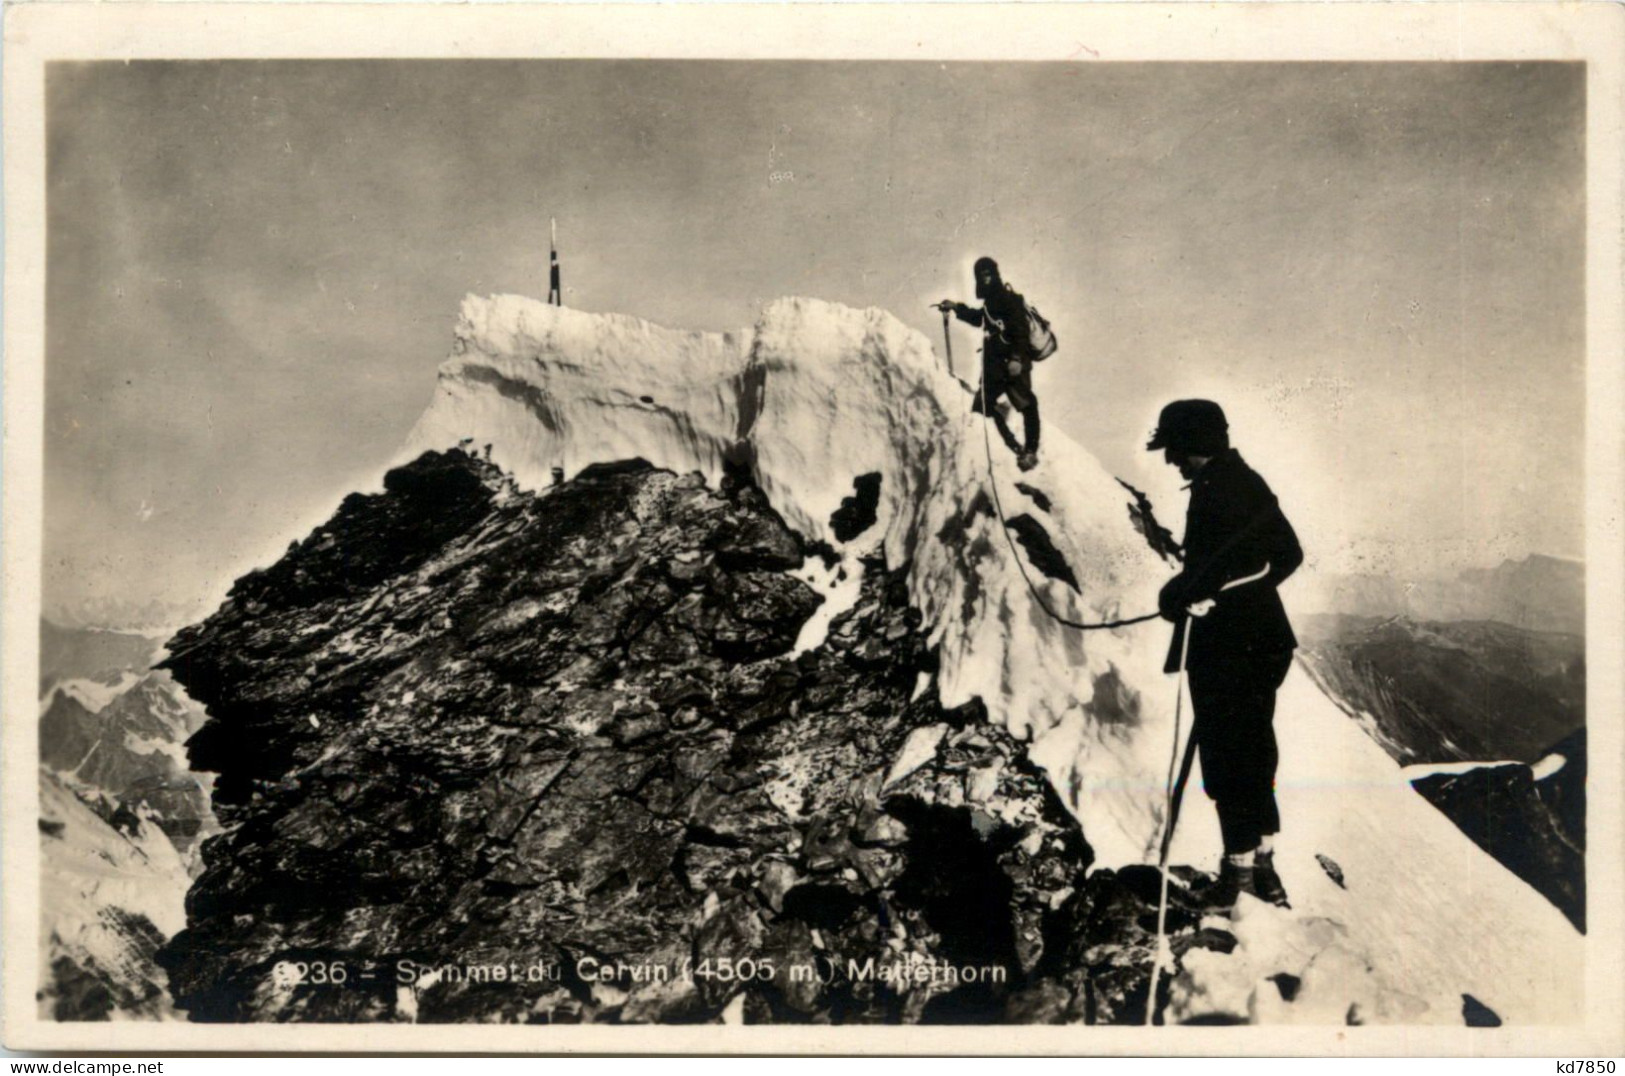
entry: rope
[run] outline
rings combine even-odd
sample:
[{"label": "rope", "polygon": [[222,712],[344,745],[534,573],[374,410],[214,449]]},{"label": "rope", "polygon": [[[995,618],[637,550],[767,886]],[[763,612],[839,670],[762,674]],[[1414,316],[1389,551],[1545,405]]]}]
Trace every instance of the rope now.
[{"label": "rope", "polygon": [[1180,769],[1176,780],[1175,772],[1180,756],[1179,750],[1186,660],[1195,617],[1188,617],[1183,635],[1177,674],[1175,721],[1166,791],[1166,824],[1163,831],[1159,859],[1160,887],[1156,937],[1146,1010],[1145,1027],[1153,1024],[1157,1006],[1157,991],[1160,972],[1165,959],[1164,948],[1168,946],[1167,958],[1171,963],[1172,953],[1166,935],[1166,916],[1168,901],[1169,879],[1168,863],[1173,832],[1182,791],[1189,772],[1195,739],[1193,734],[1188,740],[1184,764]]},{"label": "rope", "polygon": [[1119,628],[1160,618],[1160,611],[1135,617],[1091,623],[1078,622],[1059,615],[1048,603],[1027,570],[1025,559],[1017,548],[1005,516],[994,473],[990,436],[987,427],[993,417],[988,407],[984,377],[979,386],[978,392],[982,403],[984,443],[988,468],[988,484],[992,494],[994,505],[1013,558],[1037,604],[1050,618],[1063,625],[1078,630],[1099,630]]},{"label": "rope", "polygon": [[[1166,919],[1169,879],[1168,862],[1174,825],[1184,785],[1189,775],[1195,741],[1193,736],[1187,741],[1184,764],[1180,765],[1180,744],[1185,666],[1195,617],[1187,617],[1182,639],[1177,675],[1175,721],[1168,776],[1165,785],[1167,823],[1163,831],[1159,860],[1160,885],[1156,942],[1147,1004],[1146,1025],[1152,1025],[1156,1011],[1156,994],[1166,945]],[[1027,571],[1025,559],[1017,549],[1004,513],[993,468],[990,434],[986,426],[994,419],[987,403],[984,376],[978,390],[982,405],[984,442],[990,488],[995,508],[1013,558],[1037,604],[1053,620],[1077,630],[1097,630],[1123,627],[1159,618],[1160,611],[1130,618],[1092,623],[1077,622],[1061,616],[1052,609]],[[1237,583],[1253,581],[1268,573],[1268,564],[1261,572]]]}]

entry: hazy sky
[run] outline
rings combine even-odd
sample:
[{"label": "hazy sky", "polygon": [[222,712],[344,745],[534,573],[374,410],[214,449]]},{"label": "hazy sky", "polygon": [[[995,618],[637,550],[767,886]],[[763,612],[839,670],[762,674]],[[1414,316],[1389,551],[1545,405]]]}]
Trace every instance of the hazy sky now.
[{"label": "hazy sky", "polygon": [[[1328,567],[1393,564],[1407,572],[1537,551],[1579,556],[1583,513],[1584,68],[1557,64],[1055,64],[348,61],[58,64],[48,76],[49,241],[46,469],[46,611],[95,599],[211,601],[249,564],[267,562],[357,487],[373,487],[428,398],[466,292],[546,293],[548,217],[559,219],[567,304],[696,329],[746,327],[764,302],[788,293],[887,308],[942,343],[933,300],[970,295],[969,262],[988,253],[1053,322],[1063,347],[1037,377],[1045,420],[1172,504],[1178,482],[1141,448],[1159,406],[1172,397],[1210,393],[1230,410],[1236,443],[1279,491],[1312,557]],[[963,371],[977,342],[961,330],[954,351]]]}]

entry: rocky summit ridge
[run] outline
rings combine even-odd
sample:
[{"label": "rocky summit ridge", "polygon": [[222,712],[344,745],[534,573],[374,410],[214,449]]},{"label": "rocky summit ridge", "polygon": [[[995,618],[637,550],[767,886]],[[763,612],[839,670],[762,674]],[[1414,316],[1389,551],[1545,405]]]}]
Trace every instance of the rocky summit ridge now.
[{"label": "rocky summit ridge", "polygon": [[[824,597],[790,572],[803,566],[804,546],[746,481],[719,489],[636,462],[591,468],[545,495],[525,494],[492,465],[454,448],[390,472],[381,495],[354,497],[273,569],[243,578],[219,612],[173,639],[167,664],[213,717],[190,745],[194,766],[219,771],[214,807],[229,831],[206,846],[207,868],[188,897],[189,926],[160,954],[177,1001],[194,1019],[630,1021],[717,1020],[731,1003],[749,1020],[892,1021],[1107,1017],[1144,1004],[1146,884],[1126,889],[1108,871],[1084,881],[1091,850],[1045,778],[979,705],[945,709],[930,684],[937,666],[899,572],[872,562],[853,606],[832,619],[824,644],[791,657],[793,643]],[[346,964],[349,985],[289,984],[277,963]],[[549,969],[533,982],[479,981],[490,967]],[[750,983],[710,975],[729,965],[750,968]],[[1084,961],[1092,937],[1112,944]]]},{"label": "rocky summit ridge", "polygon": [[[1075,632],[1051,618],[1104,621],[1149,610],[1167,569],[1130,525],[1124,491],[1086,451],[1054,435],[1030,475],[985,446],[985,422],[922,338],[890,315],[798,299],[772,303],[748,333],[689,334],[510,297],[468,300],[433,399],[379,493],[355,494],[275,564],[239,579],[219,610],[170,639],[164,666],[210,716],[187,745],[192,768],[215,773],[213,807],[226,831],[204,843],[184,929],[157,953],[176,1004],[194,1020],[894,1022],[1137,1021],[1145,1014],[1158,876],[1152,867],[1176,709],[1156,627]],[[1170,1020],[1463,1021],[1464,993],[1501,1018],[1549,1023],[1575,1011],[1574,928],[1413,793],[1390,758],[1300,675],[1285,693],[1282,870],[1295,911],[1239,905],[1232,923],[1198,916],[1179,867],[1170,921],[1176,972],[1165,979]],[[1175,863],[1211,866],[1218,844],[1194,794],[1175,843]]]}]

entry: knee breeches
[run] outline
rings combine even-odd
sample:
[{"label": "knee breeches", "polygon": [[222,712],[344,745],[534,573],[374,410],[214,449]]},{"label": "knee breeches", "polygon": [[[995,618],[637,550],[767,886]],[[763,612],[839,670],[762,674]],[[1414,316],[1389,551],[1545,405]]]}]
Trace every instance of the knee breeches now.
[{"label": "knee breeches", "polygon": [[1262,835],[1279,832],[1280,820],[1274,793],[1278,749],[1273,727],[1276,694],[1291,664],[1291,651],[1254,656],[1188,670],[1204,788],[1217,806],[1226,853],[1249,851],[1257,846]]}]

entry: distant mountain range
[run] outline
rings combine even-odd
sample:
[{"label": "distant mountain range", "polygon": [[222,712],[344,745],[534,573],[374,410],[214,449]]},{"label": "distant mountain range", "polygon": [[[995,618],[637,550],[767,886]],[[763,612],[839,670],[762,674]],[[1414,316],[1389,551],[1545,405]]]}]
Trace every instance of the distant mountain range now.
[{"label": "distant mountain range", "polygon": [[1373,573],[1322,575],[1307,607],[1314,612],[1383,618],[1400,616],[1416,621],[1493,621],[1530,630],[1584,634],[1585,617],[1585,576],[1582,562],[1532,553],[1521,560],[1509,560],[1489,569],[1465,569],[1452,577],[1408,579],[1401,576]]},{"label": "distant mountain range", "polygon": [[78,680],[59,683],[49,698],[40,722],[40,762],[49,769],[70,776],[74,781],[105,792],[128,805],[144,801],[159,810],[157,821],[182,853],[189,853],[211,816],[206,789],[187,767],[183,743],[207,719],[203,708],[190,700],[167,672],[159,671],[133,677],[134,683],[98,708],[88,707]]},{"label": "distant mountain range", "polygon": [[1419,622],[1403,617],[1380,618],[1342,615],[1313,615],[1297,619],[1301,660],[1316,681],[1401,764],[1500,761],[1536,762],[1556,742],[1585,724],[1585,645],[1580,635],[1533,631],[1492,621]]},{"label": "distant mountain range", "polygon": [[1586,665],[1583,564],[1533,555],[1492,569],[1463,571],[1455,580],[1414,585],[1376,576],[1347,576],[1321,593],[1342,606],[1338,611],[1297,617],[1300,662],[1326,693],[1397,761],[1415,769],[1412,785],[1479,845],[1558,907],[1580,931],[1585,929]]},{"label": "distant mountain range", "polygon": [[40,624],[40,695],[45,698],[60,681],[83,680],[109,685],[117,684],[130,672],[143,672],[149,668],[162,648],[162,639],[152,635],[95,628],[65,626],[43,618]]},{"label": "distant mountain range", "polygon": [[195,619],[206,606],[207,602],[182,603],[155,599],[144,600],[103,595],[71,602],[52,602],[47,605],[45,619],[61,627],[168,637],[179,627]]},{"label": "distant mountain range", "polygon": [[211,809],[209,783],[189,770],[183,745],[208,716],[167,672],[150,667],[162,651],[162,639],[137,633],[62,625],[42,620],[39,731],[41,796],[42,922],[45,959],[39,993],[42,1015],[61,1020],[107,1019],[117,1017],[173,1018],[164,974],[153,954],[184,921],[184,896],[193,876],[201,871],[200,843],[219,829]]}]

